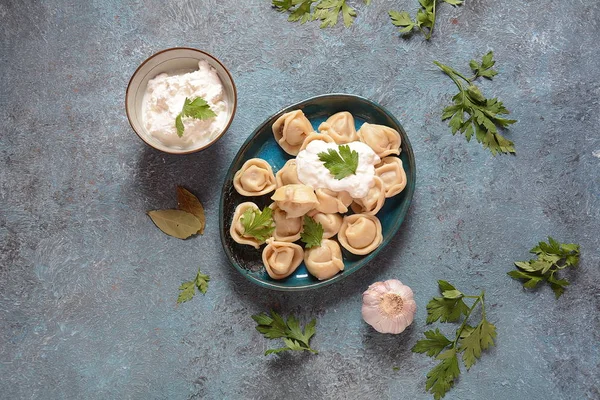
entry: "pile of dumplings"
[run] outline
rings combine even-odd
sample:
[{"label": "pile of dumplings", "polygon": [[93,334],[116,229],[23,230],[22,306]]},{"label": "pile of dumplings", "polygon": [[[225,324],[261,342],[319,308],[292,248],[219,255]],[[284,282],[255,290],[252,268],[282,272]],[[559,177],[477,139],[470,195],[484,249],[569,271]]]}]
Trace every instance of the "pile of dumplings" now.
[{"label": "pile of dumplings", "polygon": [[[258,205],[252,202],[245,202],[237,206],[229,233],[237,243],[252,246],[258,249],[265,243],[262,258],[266,271],[272,279],[283,279],[291,275],[303,261],[309,273],[320,280],[329,279],[345,269],[340,245],[349,252],[356,255],[367,255],[380,246],[383,240],[381,223],[376,215],[383,206],[386,199],[402,192],[407,182],[401,159],[396,156],[400,154],[401,138],[397,131],[387,126],[365,123],[356,132],[354,118],[350,112],[335,113],[319,126],[319,133],[314,131],[310,122],[301,110],[294,110],[279,117],[273,125],[272,130],[276,141],[287,154],[295,156],[313,140],[321,140],[328,143],[345,144],[356,141],[366,143],[382,160],[375,167],[374,184],[364,198],[355,199],[346,191],[338,192],[321,188],[315,190],[311,187],[303,184],[298,178],[296,160],[291,158],[276,174],[265,160],[257,158],[247,160],[233,178],[233,185],[240,195],[250,197],[262,196],[272,193],[270,206],[275,226],[272,237],[263,242],[245,234],[240,218],[248,208],[259,209]],[[320,246],[305,249],[295,242],[300,240],[305,214],[321,225],[325,232]],[[345,215],[351,209],[353,214]]]}]

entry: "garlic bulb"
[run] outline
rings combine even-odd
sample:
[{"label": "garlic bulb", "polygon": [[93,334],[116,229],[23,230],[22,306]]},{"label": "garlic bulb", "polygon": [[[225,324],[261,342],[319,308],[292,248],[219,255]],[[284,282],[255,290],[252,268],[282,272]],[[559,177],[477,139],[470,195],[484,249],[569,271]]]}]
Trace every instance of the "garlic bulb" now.
[{"label": "garlic bulb", "polygon": [[394,279],[381,282],[377,282],[371,285],[363,294],[363,298],[362,315],[364,320],[380,333],[386,333],[397,334],[403,332],[413,321],[414,315],[416,311],[416,304],[413,298],[413,293],[409,286],[402,284],[399,280]]}]

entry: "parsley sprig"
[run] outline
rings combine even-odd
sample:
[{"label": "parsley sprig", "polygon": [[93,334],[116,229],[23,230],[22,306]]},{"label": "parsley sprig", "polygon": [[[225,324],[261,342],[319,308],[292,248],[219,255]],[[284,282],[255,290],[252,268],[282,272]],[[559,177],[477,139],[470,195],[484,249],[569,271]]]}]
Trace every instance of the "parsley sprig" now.
[{"label": "parsley sprig", "polygon": [[[426,40],[430,39],[434,30],[436,19],[436,13],[437,3],[441,0],[419,0],[420,8],[417,12],[415,19],[413,20],[409,13],[405,11],[400,12],[396,11],[389,11],[389,15],[392,20],[392,24],[398,27],[400,27],[399,32],[403,34],[409,34],[416,28],[424,34]],[[461,5],[464,1],[460,0],[444,0],[442,1],[455,6]]]},{"label": "parsley sprig", "polygon": [[[301,25],[309,21],[317,20],[321,21],[320,28],[334,27],[337,23],[340,12],[345,26],[350,28],[357,14],[355,9],[348,4],[347,0],[272,0],[272,5],[282,12],[289,12],[288,22],[300,21]],[[365,4],[369,5],[372,0],[364,0]]]},{"label": "parsley sprig", "polygon": [[502,115],[509,115],[509,111],[504,107],[503,103],[496,98],[488,99],[484,97],[480,90],[473,82],[480,77],[491,79],[498,73],[492,69],[495,63],[493,59],[493,52],[489,51],[483,58],[481,63],[471,59],[470,65],[475,75],[469,78],[452,68],[435,61],[434,62],[443,72],[449,76],[456,85],[460,92],[452,98],[454,104],[445,108],[442,115],[442,120],[449,120],[449,125],[452,129],[453,135],[459,132],[464,133],[468,142],[473,136],[486,148],[490,150],[493,155],[500,153],[515,153],[514,143],[501,135],[498,130],[506,127],[518,121],[502,117]]},{"label": "parsley sprig", "polygon": [[244,229],[244,235],[251,236],[262,242],[266,241],[271,235],[275,228],[275,224],[272,215],[272,209],[265,206],[261,213],[260,209],[247,208],[240,218],[240,220]]},{"label": "parsley sprig", "polygon": [[536,255],[537,259],[524,262],[515,262],[517,269],[508,273],[512,278],[524,280],[523,287],[528,288],[535,288],[539,283],[548,282],[554,292],[557,299],[563,294],[569,283],[566,279],[558,277],[558,271],[571,267],[577,267],[579,262],[580,248],[578,244],[572,244],[560,243],[548,236],[548,243],[542,241],[536,246],[529,251]]},{"label": "parsley sprig", "polygon": [[[426,320],[428,324],[438,321],[445,322],[457,322],[464,315],[462,323],[456,331],[454,339],[449,339],[437,329],[424,332],[425,338],[418,341],[411,351],[418,353],[424,353],[440,361],[427,375],[426,390],[431,392],[436,400],[441,399],[453,386],[455,381],[461,373],[457,356],[462,355],[462,359],[468,371],[475,363],[483,351],[494,345],[496,330],[495,326],[486,319],[484,291],[477,295],[465,295],[448,282],[440,280],[438,284],[442,297],[434,297],[427,305],[428,316]],[[477,305],[481,305],[481,321],[475,326],[469,325],[468,322]],[[465,303],[464,299],[471,299],[475,301],[469,306]]]},{"label": "parsley sprig", "polygon": [[212,110],[207,102],[203,98],[199,97],[196,98],[192,101],[186,97],[183,104],[182,111],[176,116],[175,123],[176,127],[178,136],[182,137],[185,129],[182,118],[185,117],[191,117],[196,119],[203,120],[217,116],[216,113]]},{"label": "parsley sprig", "polygon": [[303,332],[297,319],[291,314],[286,321],[272,309],[270,315],[263,313],[252,315],[252,319],[257,322],[256,329],[268,339],[273,339],[282,338],[286,346],[280,348],[270,349],[265,352],[265,355],[276,354],[286,351],[308,351],[317,354],[319,352],[310,347],[310,340],[315,333],[316,319],[312,319],[305,327]]},{"label": "parsley sprig", "polygon": [[317,154],[319,158],[334,177],[336,179],[340,180],[350,175],[355,174],[358,166],[359,158],[358,152],[351,150],[348,145],[340,145],[337,152],[335,149],[328,149],[327,152],[321,152]]},{"label": "parsley sprig", "polygon": [[179,288],[180,292],[177,301],[178,304],[191,300],[195,295],[197,289],[204,294],[207,292],[208,287],[208,283],[210,280],[209,276],[201,273],[200,269],[199,269],[194,280],[188,281],[181,284]]},{"label": "parsley sprig", "polygon": [[305,248],[319,247],[322,241],[324,233],[324,229],[322,225],[314,220],[313,218],[304,215],[304,221],[303,230],[301,234],[301,240],[306,244]]}]

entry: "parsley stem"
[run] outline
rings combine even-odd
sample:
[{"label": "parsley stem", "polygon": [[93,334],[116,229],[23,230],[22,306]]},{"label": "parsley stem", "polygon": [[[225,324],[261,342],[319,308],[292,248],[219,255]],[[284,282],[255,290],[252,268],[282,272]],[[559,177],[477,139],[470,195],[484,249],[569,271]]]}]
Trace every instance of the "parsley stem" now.
[{"label": "parsley stem", "polygon": [[462,323],[456,333],[456,337],[452,344],[452,348],[455,348],[457,344],[461,334],[467,323],[470,316],[478,303],[482,302],[482,315],[485,320],[485,312],[483,306],[483,301],[484,291],[478,296],[462,296],[465,298],[474,298],[477,300],[473,304],[468,310]]},{"label": "parsley stem", "polygon": [[427,36],[426,34],[426,40],[429,40],[431,37],[433,33],[436,19],[436,5],[438,0],[434,0],[433,4],[432,15],[432,19],[433,19],[431,27]]}]

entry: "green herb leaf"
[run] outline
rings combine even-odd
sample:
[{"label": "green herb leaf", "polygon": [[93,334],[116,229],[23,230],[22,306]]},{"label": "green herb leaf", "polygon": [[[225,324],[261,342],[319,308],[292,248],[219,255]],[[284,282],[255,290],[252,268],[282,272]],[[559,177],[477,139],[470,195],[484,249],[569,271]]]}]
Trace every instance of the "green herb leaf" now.
[{"label": "green herb leaf", "polygon": [[176,130],[177,128],[177,133],[179,137],[182,137],[185,129],[185,127],[182,121],[182,113],[178,114],[175,120]]},{"label": "green herb leaf", "polygon": [[305,248],[319,247],[321,244],[323,238],[324,230],[323,226],[310,217],[304,215],[304,223],[303,230],[301,234],[301,240],[306,244]]},{"label": "green herb leaf", "polygon": [[[437,329],[424,332],[425,338],[418,341],[411,350],[416,353],[423,353],[442,361],[427,374],[426,389],[432,393],[435,399],[441,399],[453,386],[460,373],[458,355],[462,354],[462,359],[468,371],[481,355],[482,351],[494,345],[494,340],[496,336],[496,329],[494,325],[487,321],[486,317],[483,291],[479,296],[471,296],[465,295],[448,282],[440,280],[438,286],[444,297],[434,297],[427,306],[428,312],[427,324],[439,320],[443,322],[448,321],[458,321],[464,315],[462,322],[456,331],[454,340],[450,340]],[[481,321],[474,327],[467,323],[477,305],[481,305]],[[474,301],[470,307],[465,304],[463,299],[473,299]]]},{"label": "green herb leaf", "polygon": [[272,209],[265,206],[262,212],[258,209],[254,209],[250,208],[245,211],[241,217],[240,220],[244,229],[244,234],[250,236],[254,237],[261,242],[266,241],[271,235],[275,228],[275,224],[272,215]]},{"label": "green herb leaf", "polygon": [[193,281],[189,281],[181,284],[179,288],[180,292],[177,301],[178,305],[180,303],[186,302],[190,300],[194,297],[196,291],[195,286],[195,282]]},{"label": "green herb leaf", "polygon": [[199,97],[195,98],[194,101],[190,100],[186,97],[183,105],[182,110],[177,116],[175,122],[176,127],[178,136],[182,138],[185,128],[181,117],[190,117],[196,119],[203,120],[211,118],[216,116],[216,115],[209,105],[203,98]]},{"label": "green herb leaf", "polygon": [[203,120],[211,118],[216,116],[216,113],[212,110],[207,102],[202,97],[198,97],[191,101],[187,98],[185,99],[183,108],[181,114],[186,117],[190,117],[196,119]]},{"label": "green herb leaf", "polygon": [[265,355],[276,354],[286,351],[309,351],[315,354],[319,353],[310,347],[310,341],[315,333],[316,319],[312,319],[305,327],[303,332],[298,320],[293,316],[289,316],[286,322],[279,314],[272,310],[270,316],[264,313],[253,315],[252,317],[257,323],[256,329],[268,339],[273,339],[282,338],[286,346],[279,348],[266,350]]},{"label": "green herb leaf", "polygon": [[495,61],[493,59],[493,52],[491,51],[482,57],[482,61],[483,62],[479,63],[475,60],[471,60],[469,65],[473,71],[476,75],[475,78],[480,76],[487,78],[491,80],[494,76],[499,73],[491,68],[495,65]]},{"label": "green herb leaf", "polygon": [[197,289],[204,294],[207,292],[208,287],[208,283],[210,280],[209,276],[201,273],[200,268],[194,280],[185,282],[181,284],[179,288],[180,292],[177,301],[178,304],[191,300],[195,295]]},{"label": "green herb leaf", "polygon": [[[493,155],[500,153],[515,153],[514,143],[501,135],[498,131],[518,121],[501,117],[510,113],[497,98],[487,99],[473,82],[480,76],[486,76],[490,78],[495,75],[490,68],[496,63],[492,60],[493,53],[489,52],[483,59],[481,64],[471,59],[470,66],[477,74],[472,78],[468,78],[452,68],[435,61],[433,63],[452,79],[459,91],[452,99],[454,104],[445,108],[442,114],[442,120],[449,120],[448,124],[451,128],[452,134],[459,132],[464,133],[468,142],[474,134],[477,141],[481,143],[483,147],[489,149]],[[465,87],[462,82],[467,83]]]},{"label": "green herb leaf", "polygon": [[177,186],[177,193],[178,209],[185,211],[194,215],[200,222],[201,228],[196,232],[203,235],[205,226],[205,214],[204,209],[202,204],[195,195],[194,195],[186,189],[180,186]]},{"label": "green herb leaf", "polygon": [[147,213],[158,228],[166,234],[181,239],[185,239],[195,234],[202,229],[201,222],[193,214],[180,210],[154,210]]},{"label": "green herb leaf", "polygon": [[[392,19],[392,24],[401,28],[399,31],[403,34],[410,34],[416,26],[424,35],[426,40],[430,39],[434,30],[436,18],[436,7],[439,1],[437,0],[419,0],[420,8],[417,12],[414,22],[410,15],[410,14],[405,11],[400,12],[394,11],[389,11],[390,18]],[[463,0],[442,0],[445,2],[452,5],[457,6],[462,4]]]},{"label": "green herb leaf", "polygon": [[561,270],[569,267],[573,268],[577,267],[579,261],[580,251],[579,245],[575,244],[561,244],[549,236],[548,243],[541,242],[529,251],[536,255],[538,259],[514,263],[518,270],[511,271],[507,274],[514,279],[524,280],[523,287],[531,289],[536,287],[540,283],[546,281],[551,287],[558,299],[564,292],[569,283],[566,279],[561,279],[557,278],[557,274]]},{"label": "green herb leaf", "polygon": [[454,380],[461,374],[455,349],[450,349],[436,357],[442,361],[427,374],[426,386],[426,390],[431,392],[434,396],[434,400],[438,400],[445,396],[446,392],[452,388],[454,384]]},{"label": "green herb leaf", "polygon": [[446,347],[452,343],[450,340],[448,340],[436,327],[436,330],[431,330],[424,332],[426,339],[422,339],[418,341],[412,349],[413,352],[418,353],[425,353],[431,357],[435,357],[443,351]]},{"label": "green herb leaf", "polygon": [[332,27],[337,24],[339,14],[341,11],[345,27],[351,26],[356,15],[356,11],[348,5],[346,0],[321,0],[316,6],[313,19],[322,21],[321,22],[320,28]]},{"label": "green herb leaf", "polygon": [[459,320],[462,315],[468,313],[468,307],[461,298],[452,299],[448,299],[440,297],[434,297],[426,306],[428,314],[426,322],[431,323],[439,320],[442,322],[453,322]]},{"label": "green herb leaf", "polygon": [[[272,5],[278,9],[278,11],[291,13],[287,20],[293,22],[298,21],[302,24],[312,20],[317,20],[321,21],[321,28],[333,27],[337,24],[340,12],[342,14],[342,18],[346,27],[350,27],[356,16],[356,10],[349,5],[346,0],[272,0]],[[371,0],[363,0],[366,5],[370,4]]]},{"label": "green herb leaf", "polygon": [[325,152],[318,153],[319,158],[334,177],[336,179],[340,180],[350,175],[355,174],[358,166],[359,157],[358,152],[351,150],[348,145],[339,145],[337,151],[333,149],[329,149]]},{"label": "green herb leaf", "polygon": [[468,371],[472,367],[480,356],[482,349],[487,349],[490,345],[494,345],[494,339],[496,336],[495,326],[484,319],[478,326],[473,329],[466,335],[462,335],[459,341],[459,352],[463,352],[462,357],[464,363]]},{"label": "green herb leaf", "polygon": [[412,19],[408,12],[405,11],[401,12],[390,10],[389,15],[392,20],[392,24],[398,27],[400,27],[399,31],[403,34],[407,34],[411,32],[416,25],[416,24]]}]

